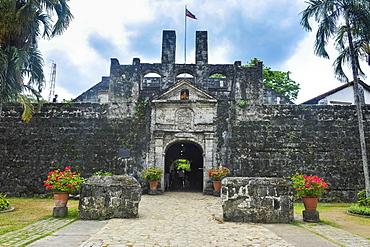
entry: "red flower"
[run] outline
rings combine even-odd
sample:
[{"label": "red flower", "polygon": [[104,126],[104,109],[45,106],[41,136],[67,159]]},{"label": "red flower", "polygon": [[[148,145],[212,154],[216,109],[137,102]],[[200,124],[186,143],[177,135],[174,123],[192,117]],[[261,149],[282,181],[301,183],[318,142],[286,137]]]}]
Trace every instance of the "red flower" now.
[{"label": "red flower", "polygon": [[77,189],[78,188],[80,183],[84,181],[84,179],[78,174],[76,172],[72,172],[70,167],[69,166],[64,169],[64,171],[56,170],[49,172],[48,173],[47,180],[44,181],[44,186],[45,186],[47,190],[52,189],[58,191],[65,191],[70,192]]}]

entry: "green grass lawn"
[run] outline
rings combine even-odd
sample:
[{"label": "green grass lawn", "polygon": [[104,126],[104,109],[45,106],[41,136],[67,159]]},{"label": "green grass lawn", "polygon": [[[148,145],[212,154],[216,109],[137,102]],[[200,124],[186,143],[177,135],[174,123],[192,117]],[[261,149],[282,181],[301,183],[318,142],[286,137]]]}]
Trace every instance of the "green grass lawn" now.
[{"label": "green grass lawn", "polygon": [[[326,224],[357,234],[366,238],[370,239],[370,218],[358,216],[355,216],[347,214],[347,210],[349,206],[353,205],[355,204],[343,203],[319,203],[317,209],[320,215],[321,224]],[[302,203],[294,203],[294,213],[297,214],[302,215],[302,211],[305,209]]]},{"label": "green grass lawn", "polygon": [[[54,205],[54,199],[25,198],[18,198],[6,197],[10,203],[15,209],[14,211],[6,213],[0,213],[0,235],[4,234],[10,231],[14,231],[22,228],[28,225],[36,222],[40,220],[52,217]],[[68,218],[77,218],[78,200],[68,200]]]}]

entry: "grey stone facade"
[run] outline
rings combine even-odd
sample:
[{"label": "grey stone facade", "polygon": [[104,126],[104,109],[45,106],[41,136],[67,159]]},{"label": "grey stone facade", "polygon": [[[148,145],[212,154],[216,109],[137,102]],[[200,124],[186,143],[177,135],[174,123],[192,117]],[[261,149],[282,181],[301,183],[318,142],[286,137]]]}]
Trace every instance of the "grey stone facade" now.
[{"label": "grey stone facade", "polygon": [[[331,187],[320,201],[355,201],[358,191],[364,188],[364,183],[355,110],[354,106],[311,106],[295,105],[279,96],[276,92],[262,84],[262,63],[252,67],[242,67],[240,61],[233,64],[207,64],[206,32],[197,33],[197,48],[204,52],[197,52],[196,64],[175,64],[175,32],[165,30],[163,37],[162,62],[157,64],[142,63],[135,57],[131,65],[120,65],[117,59],[112,59],[110,75],[70,103],[44,104],[28,124],[20,120],[21,107],[16,104],[4,104],[0,126],[0,191],[11,196],[41,196],[46,193],[42,183],[50,170],[69,166],[81,172],[84,177],[90,177],[96,171],[103,170],[119,174],[128,174],[134,176],[144,188],[146,183],[140,178],[141,170],[155,165],[168,171],[173,160],[184,157],[192,162],[189,174],[190,189],[212,194],[212,186],[207,175],[207,169],[223,165],[230,168],[232,177],[271,177],[286,178],[296,172],[317,175],[326,179]],[[369,126],[370,108],[364,105],[366,139],[370,137]],[[211,78],[214,73],[226,75],[224,78]],[[160,77],[145,77],[149,73],[157,73]],[[163,176],[160,189],[164,191]]]},{"label": "grey stone facade", "polygon": [[[131,115],[135,110],[128,106],[134,102],[149,101],[151,108],[150,138],[145,166],[154,166],[167,171],[170,157],[165,151],[177,143],[187,143],[199,149],[203,156],[195,168],[203,170],[203,189],[208,182],[206,171],[212,168],[216,162],[216,155],[214,151],[217,147],[215,134],[217,114],[217,101],[223,99],[232,99],[247,105],[271,104],[276,103],[288,104],[292,103],[262,83],[262,62],[258,63],[253,67],[242,67],[241,62],[237,61],[233,64],[208,64],[208,37],[206,31],[196,31],[196,64],[175,64],[176,42],[176,33],[172,31],[163,31],[162,60],[160,64],[141,63],[140,59],[134,57],[132,65],[121,65],[117,59],[111,59],[110,76],[74,100],[74,102],[101,102],[104,97],[100,95],[108,92],[109,102],[113,104],[125,104],[129,107],[119,110],[118,115]],[[213,74],[223,74],[224,78],[212,78]],[[150,73],[155,73],[160,77],[145,77]],[[188,98],[181,97],[185,91]],[[178,77],[185,74],[190,77]],[[96,88],[101,89],[98,93]],[[162,176],[161,185],[164,181]],[[105,83],[109,79],[109,84]]]}]

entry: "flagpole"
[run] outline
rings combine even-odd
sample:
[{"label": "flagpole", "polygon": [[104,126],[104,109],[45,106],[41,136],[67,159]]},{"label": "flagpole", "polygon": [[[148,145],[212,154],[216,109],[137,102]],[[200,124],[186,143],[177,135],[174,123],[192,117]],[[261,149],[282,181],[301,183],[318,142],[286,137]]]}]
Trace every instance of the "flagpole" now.
[{"label": "flagpole", "polygon": [[185,5],[185,16],[184,14],[185,20],[185,32],[184,47],[184,64],[186,64],[186,44],[187,28],[187,17],[186,15],[187,5]]}]

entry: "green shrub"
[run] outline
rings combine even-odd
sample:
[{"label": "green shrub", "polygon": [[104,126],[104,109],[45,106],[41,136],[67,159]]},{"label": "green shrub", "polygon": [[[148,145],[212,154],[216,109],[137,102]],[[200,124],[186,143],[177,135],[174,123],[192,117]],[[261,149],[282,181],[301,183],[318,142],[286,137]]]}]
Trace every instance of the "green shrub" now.
[{"label": "green shrub", "polygon": [[112,173],[101,170],[96,172],[92,175],[99,176],[111,176],[115,175]]},{"label": "green shrub", "polygon": [[362,190],[358,193],[358,198],[359,200],[367,198],[366,197],[366,190],[364,189]]},{"label": "green shrub", "polygon": [[366,191],[365,189],[361,191],[358,194],[358,200],[359,198],[358,202],[360,206],[362,206],[370,208],[370,198],[366,198]]},{"label": "green shrub", "polygon": [[9,207],[10,209],[10,205],[9,202],[6,198],[6,195],[4,195],[0,193],[0,211],[7,210]]},{"label": "green shrub", "polygon": [[358,201],[358,202],[360,206],[362,206],[370,208],[370,198],[365,198]]},{"label": "green shrub", "polygon": [[352,213],[366,215],[370,215],[370,208],[365,206],[355,205],[348,207],[348,211]]}]

